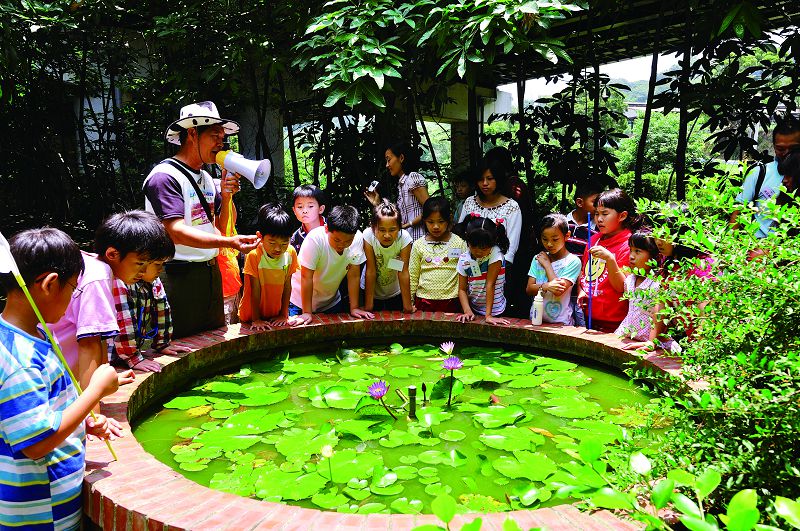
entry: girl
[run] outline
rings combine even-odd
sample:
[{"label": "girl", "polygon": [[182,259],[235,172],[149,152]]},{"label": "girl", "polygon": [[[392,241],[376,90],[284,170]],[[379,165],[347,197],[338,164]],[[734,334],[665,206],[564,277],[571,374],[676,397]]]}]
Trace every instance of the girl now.
[{"label": "girl", "polygon": [[[413,240],[423,237],[425,233],[422,220],[422,206],[429,196],[426,179],[416,171],[419,165],[419,159],[418,150],[404,141],[390,146],[385,152],[386,167],[392,177],[398,178],[398,198],[397,205],[404,221],[401,228],[407,229]],[[373,206],[379,206],[381,199],[377,191],[365,191],[364,194]]]},{"label": "girl", "polygon": [[407,313],[413,312],[410,292],[409,273],[409,261],[412,239],[408,232],[402,228],[402,216],[397,206],[383,198],[381,202],[374,210],[371,220],[371,227],[363,232],[366,266],[362,272],[361,286],[365,294],[365,310],[369,312],[376,311],[397,311],[402,310]]},{"label": "girl", "polygon": [[[581,270],[581,260],[566,249],[566,242],[571,236],[565,215],[554,213],[544,217],[541,223],[540,239],[545,251],[539,253],[531,263],[526,293],[534,297],[540,290],[544,292],[544,307],[543,322],[564,324],[570,326],[574,325],[573,310],[570,300],[572,288],[576,282]],[[531,319],[533,319],[533,307],[531,307]]]},{"label": "girl", "polygon": [[459,257],[457,266],[458,278],[458,295],[463,314],[456,317],[459,322],[473,321],[475,313],[486,316],[486,322],[490,324],[510,324],[506,319],[496,318],[506,310],[506,300],[504,295],[505,273],[503,253],[508,249],[509,243],[503,225],[492,220],[473,215],[466,223],[464,229],[468,250]]},{"label": "girl", "polygon": [[467,250],[465,242],[458,236],[451,233],[451,212],[449,203],[446,198],[438,196],[429,198],[423,205],[422,216],[427,234],[413,243],[409,263],[410,287],[411,296],[417,310],[458,313],[461,309],[458,297],[458,285],[456,267],[460,256]]},{"label": "girl", "polygon": [[[598,232],[591,237],[588,247],[583,256],[583,269],[579,280],[580,288],[578,303],[582,305],[587,319],[593,329],[613,334],[627,314],[628,301],[621,299],[623,292],[626,275],[621,268],[629,264],[630,252],[628,241],[633,231],[640,227],[642,221],[631,198],[621,188],[603,191],[596,200],[596,228]],[[588,308],[588,293],[591,285],[592,299],[591,314]]]},{"label": "girl", "polygon": [[660,335],[665,339],[659,342],[661,347],[669,352],[678,353],[682,349],[671,337],[661,335],[664,326],[655,318],[664,306],[654,302],[655,294],[660,288],[660,282],[649,275],[658,258],[659,250],[655,240],[649,232],[638,231],[629,238],[629,262],[633,273],[625,278],[624,293],[628,294],[629,305],[627,314],[615,332],[619,336],[633,340],[622,347],[626,350],[652,349]]}]

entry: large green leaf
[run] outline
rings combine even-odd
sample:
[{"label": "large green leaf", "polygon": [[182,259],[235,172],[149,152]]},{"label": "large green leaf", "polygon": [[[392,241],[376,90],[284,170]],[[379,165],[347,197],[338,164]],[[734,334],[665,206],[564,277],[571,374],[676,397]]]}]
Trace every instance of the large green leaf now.
[{"label": "large green leaf", "polygon": [[422,375],[422,370],[418,368],[412,367],[396,367],[391,369],[389,373],[393,378],[403,379],[413,377],[418,377]]},{"label": "large green leaf", "polygon": [[368,394],[364,391],[354,389],[349,386],[340,383],[332,385],[328,384],[317,384],[308,388],[308,397],[314,406],[320,408],[331,407],[329,408],[354,410],[359,403],[359,401]]},{"label": "large green leaf", "polygon": [[557,417],[568,418],[584,418],[594,416],[602,412],[601,406],[595,402],[591,402],[580,396],[574,396],[572,397],[558,397],[547,400],[542,404],[545,408],[546,412]]},{"label": "large green leaf", "polygon": [[447,376],[439,380],[432,386],[429,397],[431,400],[444,401],[446,402],[448,398],[450,390],[450,383],[452,379],[452,397],[455,398],[463,393],[465,389],[463,383],[458,378]]},{"label": "large green leaf", "polygon": [[586,420],[577,420],[560,429],[562,432],[576,439],[592,439],[604,444],[608,444],[624,440],[624,430],[619,426],[613,423],[601,420],[584,419]]},{"label": "large green leaf", "polygon": [[524,420],[526,415],[526,410],[522,407],[518,405],[512,405],[508,406],[491,406],[487,408],[485,412],[477,413],[473,414],[473,419],[485,428],[497,428],[502,426],[514,424]]},{"label": "large green leaf", "polygon": [[386,370],[380,367],[369,365],[349,365],[341,368],[338,373],[339,377],[350,380],[365,380],[373,378],[381,378],[386,374]]},{"label": "large green leaf", "polygon": [[526,451],[513,451],[513,457],[505,455],[498,457],[492,464],[495,470],[504,475],[512,479],[521,478],[525,478],[531,481],[543,481],[557,469],[556,464],[548,457],[543,454]]},{"label": "large green leaf", "polygon": [[381,420],[368,420],[350,419],[335,425],[336,432],[343,435],[348,434],[356,437],[363,441],[378,439],[389,433],[392,429],[392,423]]},{"label": "large green leaf", "polygon": [[269,470],[256,472],[257,476],[255,483],[255,495],[260,498],[265,499],[300,500],[310,498],[322,490],[329,481],[316,473],[304,474],[300,472],[285,472],[281,470]]},{"label": "large green leaf", "polygon": [[348,498],[341,494],[336,487],[332,487],[328,491],[315,493],[311,499],[312,503],[324,509],[334,509],[348,503]]},{"label": "large green leaf", "polygon": [[390,506],[393,511],[403,514],[421,514],[423,507],[423,502],[419,500],[402,497],[404,498],[399,498],[393,501]]},{"label": "large green leaf", "polygon": [[[327,466],[320,466],[317,471],[320,475],[326,478],[330,477],[330,470],[333,470],[333,483],[347,483],[353,479],[362,479],[371,478],[375,467],[383,465],[383,459],[381,455],[374,452],[365,452],[359,453],[352,449],[346,449],[335,452],[330,459],[330,468]],[[366,487],[366,482],[361,488]]]},{"label": "large green leaf", "polygon": [[320,454],[321,448],[328,445],[332,446],[336,446],[339,440],[333,429],[322,433],[318,430],[310,428],[309,429],[293,428],[283,432],[282,436],[276,441],[275,448],[289,460],[301,458],[308,459],[313,455]]},{"label": "large green leaf", "polygon": [[164,408],[170,409],[187,410],[199,406],[208,404],[208,400],[205,396],[187,395],[183,395],[174,398],[163,405]]},{"label": "large green leaf", "polygon": [[508,387],[517,389],[526,388],[535,388],[540,386],[545,380],[541,376],[529,374],[529,375],[518,376],[516,377],[508,383]]},{"label": "large green leaf", "polygon": [[777,514],[796,529],[800,529],[800,502],[781,496],[776,496],[774,503],[774,508]]},{"label": "large green leaf", "polygon": [[561,387],[573,387],[585,385],[591,382],[591,379],[583,373],[579,371],[537,371],[535,374],[544,379],[550,385]]},{"label": "large green leaf", "polygon": [[253,387],[245,390],[246,396],[247,397],[238,401],[239,405],[251,407],[254,406],[264,406],[276,404],[286,399],[289,395],[288,391],[283,390],[273,387]]},{"label": "large green leaf", "polygon": [[434,514],[442,521],[447,524],[452,520],[456,513],[457,504],[455,499],[448,495],[444,494],[434,499],[431,504],[431,508]]},{"label": "large green leaf", "polygon": [[490,430],[486,430],[479,436],[479,440],[488,446],[494,448],[507,451],[522,450],[531,450],[540,445],[544,445],[545,439],[542,435],[533,432],[527,428],[522,428],[514,426],[507,426],[500,429]]}]

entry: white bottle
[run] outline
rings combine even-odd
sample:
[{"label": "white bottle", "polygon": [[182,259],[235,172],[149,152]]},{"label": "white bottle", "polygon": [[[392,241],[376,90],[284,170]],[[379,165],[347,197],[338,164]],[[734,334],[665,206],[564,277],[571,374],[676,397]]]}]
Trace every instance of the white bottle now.
[{"label": "white bottle", "polygon": [[541,289],[534,299],[533,305],[532,320],[532,325],[541,325],[543,320],[544,301]]}]

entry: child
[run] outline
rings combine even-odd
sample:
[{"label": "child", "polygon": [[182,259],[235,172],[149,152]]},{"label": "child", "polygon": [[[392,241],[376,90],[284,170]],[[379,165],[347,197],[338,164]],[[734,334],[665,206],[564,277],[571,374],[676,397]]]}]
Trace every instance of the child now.
[{"label": "child", "polygon": [[116,307],[112,290],[115,278],[126,284],[134,284],[140,280],[146,267],[151,260],[150,251],[154,242],[162,241],[166,229],[154,214],[138,210],[113,214],[98,227],[95,237],[95,250],[97,254],[82,253],[85,269],[77,285],[80,296],[72,299],[64,315],[51,329],[58,340],[66,359],[82,386],[87,386],[92,373],[107,357],[106,339],[114,338],[119,332]]},{"label": "child", "polygon": [[[541,223],[540,241],[545,250],[539,253],[531,263],[526,293],[534,297],[541,289],[543,293],[544,303],[543,322],[563,324],[570,326],[574,325],[574,314],[571,301],[572,288],[580,274],[581,262],[579,258],[568,251],[566,245],[571,235],[568,224],[568,220],[564,215],[553,213],[544,217]],[[533,307],[531,307],[531,319],[533,319]]]},{"label": "child", "polygon": [[[649,274],[656,263],[659,253],[658,247],[655,240],[649,232],[638,231],[629,238],[630,255],[629,259],[632,273],[626,277],[624,284],[624,293],[628,294],[628,313],[614,333],[620,336],[634,341],[625,344],[624,349],[633,350],[652,348],[660,336],[660,332],[663,327],[659,325],[655,318],[662,306],[654,302],[655,294],[660,288],[659,282]],[[674,353],[680,352],[680,346],[670,338],[667,337],[659,343],[662,348]]]},{"label": "child", "polygon": [[591,183],[582,183],[577,185],[574,196],[575,208],[566,217],[569,230],[571,235],[566,244],[568,252],[576,255],[582,257],[590,239],[596,232],[594,225],[591,219],[595,212],[595,203],[602,189],[598,186]]},{"label": "child", "polygon": [[[38,319],[25,295],[9,273],[0,277],[7,295],[6,305],[0,319],[0,483],[0,528],[53,529],[79,529],[81,525],[82,491],[85,463],[85,432],[106,439],[110,434],[108,420],[100,414],[95,421],[87,416],[103,397],[115,393],[120,382],[116,371],[107,364],[100,365],[94,372],[82,395],[78,396],[70,378],[38,325]],[[84,260],[78,247],[65,233],[53,228],[26,230],[10,240],[11,253],[45,321],[58,322],[70,303],[82,294],[76,287],[80,273],[84,272]],[[125,376],[125,382],[132,381],[132,372]]]},{"label": "child", "polygon": [[422,217],[427,234],[413,243],[409,262],[410,288],[412,299],[417,310],[458,313],[462,309],[458,297],[458,276],[456,270],[459,257],[467,250],[466,243],[458,236],[451,232],[451,212],[449,203],[444,197],[436,196],[426,200],[422,209]]},{"label": "child", "polygon": [[173,331],[171,309],[162,283],[158,276],[163,272],[164,263],[175,255],[175,247],[165,230],[160,238],[154,240],[148,252],[152,260],[148,264],[137,283],[127,285],[119,279],[114,280],[113,292],[120,334],[111,343],[112,362],[121,361],[126,367],[147,372],[160,372],[161,366],[158,362],[146,358],[142,351],[145,340],[150,339],[153,350],[164,355],[173,355],[190,350],[186,347],[178,346],[169,347]]},{"label": "child", "polygon": [[296,254],[299,254],[301,245],[310,231],[325,224],[325,220],[322,215],[325,210],[325,194],[321,189],[314,185],[302,185],[294,189],[293,196],[293,211],[301,226],[292,235],[290,241],[291,246],[295,249]]},{"label": "child", "polygon": [[465,224],[464,231],[468,250],[459,257],[457,268],[459,287],[458,295],[463,313],[456,318],[460,322],[473,321],[475,313],[485,316],[486,323],[509,325],[506,319],[496,318],[506,310],[506,299],[504,295],[505,279],[505,271],[503,254],[508,248],[509,243],[503,225],[492,220],[472,215]]},{"label": "child", "polygon": [[374,318],[374,314],[358,308],[359,294],[360,265],[365,262],[362,233],[358,230],[359,218],[357,210],[350,205],[333,207],[326,225],[312,230],[305,239],[298,255],[300,269],[292,275],[292,289],[289,308],[290,324],[295,325],[310,323],[314,313],[341,313],[345,308],[338,290],[340,282],[347,276],[350,312],[353,317],[370,319]]},{"label": "child", "polygon": [[239,307],[239,320],[244,323],[250,323],[250,327],[255,330],[267,330],[275,326],[282,326],[287,323],[289,316],[289,300],[291,293],[291,278],[299,266],[295,249],[289,245],[292,234],[292,220],[279,204],[270,203],[262,206],[258,213],[258,234],[262,238],[258,247],[247,255],[244,268],[245,277],[244,294]]},{"label": "child", "polygon": [[381,203],[374,209],[370,226],[363,234],[366,263],[361,280],[361,287],[364,291],[364,310],[369,311],[397,311],[402,310],[407,313],[413,312],[410,292],[409,273],[409,262],[412,240],[407,231],[402,228],[402,217],[397,206],[383,198]]},{"label": "child", "polygon": [[[625,192],[618,188],[602,192],[598,197],[596,205],[596,221],[598,233],[592,236],[588,249],[584,252],[582,273],[580,277],[580,290],[578,301],[583,307],[584,312],[593,329],[605,332],[613,333],[627,314],[628,300],[621,299],[624,287],[625,274],[621,268],[629,264],[630,252],[628,243],[632,230],[638,229],[641,224],[641,218],[637,216],[635,204]],[[591,284],[591,313],[588,306],[588,294]]]},{"label": "child", "polygon": [[473,182],[476,180],[473,176],[471,170],[467,170],[458,174],[454,180],[455,204],[453,220],[461,219],[461,213],[466,199],[474,194]]}]

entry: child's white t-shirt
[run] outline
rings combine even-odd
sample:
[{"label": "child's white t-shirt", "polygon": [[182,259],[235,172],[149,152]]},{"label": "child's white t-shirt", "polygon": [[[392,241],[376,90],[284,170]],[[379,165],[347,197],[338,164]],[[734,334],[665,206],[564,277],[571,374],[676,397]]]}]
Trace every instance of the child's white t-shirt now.
[{"label": "child's white t-shirt", "polygon": [[461,255],[456,268],[459,275],[467,277],[468,294],[471,308],[478,315],[486,315],[486,285],[488,266],[496,262],[502,262],[495,284],[493,301],[492,316],[500,316],[506,309],[506,300],[504,294],[505,275],[504,258],[500,248],[495,246],[487,256],[478,260],[474,259],[468,251]]},{"label": "child's white t-shirt", "polygon": [[[544,306],[543,321],[549,323],[558,323],[568,325],[574,325],[572,308],[570,301],[571,289],[567,289],[559,298],[549,292],[543,292]],[[574,286],[580,273],[581,267],[581,260],[576,255],[568,254],[563,258],[551,263],[556,277],[570,280]],[[538,284],[549,281],[546,272],[534,256],[528,275],[534,278]],[[531,319],[533,311],[531,306]]]},{"label": "child's white t-shirt", "polygon": [[[413,242],[411,236],[405,229],[401,229],[396,240],[388,247],[383,247],[374,234],[371,228],[367,228],[363,233],[363,241],[372,245],[376,262],[376,276],[374,298],[378,300],[387,300],[400,294],[400,287],[397,270],[391,267],[400,265],[392,260],[400,260],[399,255],[402,250]],[[365,280],[366,267],[362,272],[360,284],[361,290],[365,289]]]},{"label": "child's white t-shirt", "polygon": [[[309,232],[301,246],[298,258],[299,265],[303,268],[314,270],[313,281],[312,304],[313,312],[322,312],[336,305],[341,299],[338,289],[350,266],[357,267],[366,260],[363,250],[363,237],[361,231],[356,232],[353,242],[341,255],[334,251],[328,240],[328,234],[324,225],[316,228]],[[301,276],[301,268],[292,275],[292,291],[290,301],[295,305],[302,308]]]}]

